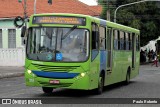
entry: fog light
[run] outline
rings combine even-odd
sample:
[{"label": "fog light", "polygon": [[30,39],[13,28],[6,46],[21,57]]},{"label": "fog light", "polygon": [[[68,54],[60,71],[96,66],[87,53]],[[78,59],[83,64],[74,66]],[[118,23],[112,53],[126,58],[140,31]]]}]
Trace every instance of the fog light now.
[{"label": "fog light", "polygon": [[31,70],[27,70],[28,74],[31,74],[33,72]]},{"label": "fog light", "polygon": [[84,77],[85,75],[85,73],[81,73],[81,76]]}]

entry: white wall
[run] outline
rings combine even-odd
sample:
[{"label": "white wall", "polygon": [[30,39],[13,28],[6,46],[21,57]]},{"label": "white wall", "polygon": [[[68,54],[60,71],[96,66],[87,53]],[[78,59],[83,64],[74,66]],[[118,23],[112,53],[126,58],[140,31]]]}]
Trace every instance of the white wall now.
[{"label": "white wall", "polygon": [[23,48],[18,48],[16,49],[0,49],[0,66],[24,66],[25,62],[25,49]]},{"label": "white wall", "polygon": [[148,44],[140,48],[143,50],[143,51],[147,49],[147,51],[151,50],[155,51],[156,49],[155,45],[156,41],[150,41]]}]

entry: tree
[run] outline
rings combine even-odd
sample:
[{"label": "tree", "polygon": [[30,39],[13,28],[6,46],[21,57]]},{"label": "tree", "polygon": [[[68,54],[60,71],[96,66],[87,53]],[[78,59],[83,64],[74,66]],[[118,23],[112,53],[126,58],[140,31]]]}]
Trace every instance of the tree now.
[{"label": "tree", "polygon": [[[139,29],[141,32],[140,38],[141,40],[141,46],[145,45],[151,40],[157,39],[160,34],[160,26],[159,28],[160,20],[160,15],[157,14],[160,14],[160,3],[155,1],[153,2],[145,2],[128,6],[120,8],[117,12],[117,23],[118,23],[135,28]],[[112,1],[110,0],[109,4],[114,4],[115,7],[117,7],[121,5],[138,1],[140,0],[118,0]],[[114,12],[116,8],[113,8],[111,11],[111,21],[113,21],[114,16]],[[103,0],[99,0],[99,2],[103,1]],[[102,14],[104,14],[103,12]],[[103,16],[102,18],[104,18]],[[104,0],[105,1],[107,0]]]},{"label": "tree", "polygon": [[[101,17],[102,19],[106,19],[107,15],[107,10],[109,9],[111,13],[111,17],[113,16],[112,12],[113,14],[113,9],[117,8],[116,7],[116,0],[98,0],[98,4],[102,6],[102,10]],[[112,22],[112,17],[111,20]]]}]

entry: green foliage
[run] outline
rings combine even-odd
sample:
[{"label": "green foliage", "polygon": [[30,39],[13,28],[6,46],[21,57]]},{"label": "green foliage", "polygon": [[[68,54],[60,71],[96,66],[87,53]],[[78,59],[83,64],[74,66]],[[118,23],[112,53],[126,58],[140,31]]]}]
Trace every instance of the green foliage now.
[{"label": "green foliage", "polygon": [[[118,10],[117,13],[117,23],[118,23],[135,28],[140,29],[141,33],[140,37],[141,41],[141,46],[143,46],[147,44],[150,40],[153,40],[159,37],[157,36],[160,36],[160,26],[159,28],[160,20],[160,4],[159,2],[151,1],[147,1],[149,2],[145,2],[128,6],[123,7]],[[111,21],[113,21],[114,17],[114,12],[115,10],[118,6],[134,2],[140,1],[140,0],[98,0],[100,4],[101,5],[102,5],[104,9],[101,16],[104,19],[106,19],[106,12],[108,8],[107,6],[109,6],[111,13]],[[111,5],[113,7],[115,6],[115,8],[111,8],[110,9]],[[109,5],[105,5],[103,4],[107,4],[107,1]]]},{"label": "green foliage", "polygon": [[102,12],[100,17],[103,19],[106,19],[106,13],[107,9],[106,6],[106,2],[103,0],[98,0],[98,4],[102,6]]},{"label": "green foliage", "polygon": [[107,11],[106,13],[107,9],[104,7],[102,7],[102,12],[100,17],[103,19],[106,19]]},{"label": "green foliage", "polygon": [[98,4],[101,5],[103,4],[103,0],[98,0]]},{"label": "green foliage", "polygon": [[19,3],[23,2],[21,1],[23,0],[18,0]]}]

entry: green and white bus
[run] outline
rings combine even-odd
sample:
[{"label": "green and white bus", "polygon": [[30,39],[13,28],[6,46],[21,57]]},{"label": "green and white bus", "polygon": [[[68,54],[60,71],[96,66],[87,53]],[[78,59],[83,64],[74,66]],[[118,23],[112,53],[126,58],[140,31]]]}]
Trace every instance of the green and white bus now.
[{"label": "green and white bus", "polygon": [[42,90],[46,93],[52,93],[53,89],[58,88],[76,89],[85,90],[90,90],[95,89],[98,94],[101,94],[104,86],[124,81],[125,83],[129,83],[129,80],[133,78],[139,74],[140,44],[140,31],[136,29],[115,23],[97,18],[91,16],[78,14],[35,14],[30,17],[29,26],[27,37],[26,53],[25,68],[25,81],[27,86],[31,86],[42,87]]}]

